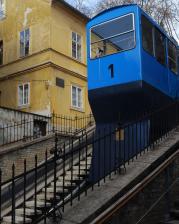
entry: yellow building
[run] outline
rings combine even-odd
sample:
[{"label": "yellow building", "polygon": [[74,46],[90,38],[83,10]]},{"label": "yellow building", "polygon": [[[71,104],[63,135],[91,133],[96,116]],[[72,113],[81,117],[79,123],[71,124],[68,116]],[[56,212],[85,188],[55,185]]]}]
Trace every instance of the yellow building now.
[{"label": "yellow building", "polygon": [[34,113],[45,115],[49,115],[54,111],[55,113],[73,116],[74,115],[81,116],[90,113],[90,108],[88,103],[87,90],[86,63],[86,41],[85,26],[88,20],[86,16],[81,13],[62,0],[0,0],[0,92],[0,106],[8,107]]}]

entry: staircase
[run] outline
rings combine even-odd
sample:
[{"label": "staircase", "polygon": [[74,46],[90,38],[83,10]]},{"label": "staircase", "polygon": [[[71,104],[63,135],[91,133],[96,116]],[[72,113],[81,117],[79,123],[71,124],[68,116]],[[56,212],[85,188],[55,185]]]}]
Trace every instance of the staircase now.
[{"label": "staircase", "polygon": [[[91,148],[81,153],[77,152],[76,155],[74,153],[73,161],[71,161],[71,158],[66,161],[67,164],[63,165],[60,169],[57,169],[56,175],[56,179],[53,178],[54,172],[51,176],[51,181],[46,181],[45,186],[40,189],[32,196],[19,205],[14,207],[14,212],[12,215],[12,209],[8,214],[3,217],[2,223],[15,223],[19,224],[24,223],[32,223],[40,218],[44,214],[46,214],[52,209],[56,206],[63,207],[65,203],[69,201],[78,194],[87,183],[89,171],[91,165],[92,153],[92,148]],[[57,164],[59,166],[62,160],[59,160]]]}]

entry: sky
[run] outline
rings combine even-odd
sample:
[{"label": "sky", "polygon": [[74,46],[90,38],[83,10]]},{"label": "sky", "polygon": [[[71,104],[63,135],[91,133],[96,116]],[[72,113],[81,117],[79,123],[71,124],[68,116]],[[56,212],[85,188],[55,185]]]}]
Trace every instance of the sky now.
[{"label": "sky", "polygon": [[[99,0],[85,0],[85,4],[88,6],[92,6],[90,5],[94,4]],[[178,37],[179,35],[179,22],[177,25],[176,23],[176,29]],[[76,0],[68,0],[69,3],[73,4],[75,1]],[[179,44],[179,39],[176,39],[178,38],[174,35],[175,38],[178,42]],[[177,3],[179,0],[176,0]]]}]

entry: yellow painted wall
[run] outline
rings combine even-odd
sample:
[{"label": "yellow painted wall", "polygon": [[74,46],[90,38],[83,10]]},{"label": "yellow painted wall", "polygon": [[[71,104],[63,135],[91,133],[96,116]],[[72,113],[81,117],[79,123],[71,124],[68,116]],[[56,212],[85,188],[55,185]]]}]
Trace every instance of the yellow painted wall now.
[{"label": "yellow painted wall", "polygon": [[[49,80],[52,68],[48,67],[37,71],[32,72],[29,74],[24,74],[20,76],[12,78],[6,81],[0,82],[1,96],[1,105],[18,109],[29,112],[34,112],[46,115],[50,114],[50,110],[51,96],[50,89],[46,87],[47,85],[47,81],[45,80]],[[18,107],[18,85],[22,83],[26,83],[29,82],[30,84],[30,105],[24,106],[22,107]]]},{"label": "yellow painted wall", "polygon": [[3,39],[4,45],[4,64],[14,61],[18,59],[20,55],[19,46],[19,35],[21,31],[27,28],[30,28],[30,32],[32,37],[30,43],[30,54],[34,53],[47,48],[50,46],[50,34],[51,12],[50,1],[42,0],[32,0],[28,1],[20,0],[6,0],[6,11],[5,15],[6,15],[4,19],[0,21],[0,39]]},{"label": "yellow painted wall", "polygon": [[[52,82],[52,86],[54,86],[55,87],[51,87],[51,94],[52,98],[51,104],[53,109],[57,114],[64,114],[70,116],[81,116],[85,114],[85,113],[88,114],[90,113],[90,109],[88,101],[87,92],[86,81],[84,80],[82,80],[77,77],[72,76],[65,72],[59,71],[58,69],[54,68],[52,72],[54,79]],[[74,85],[81,87],[79,88],[82,88],[83,104],[83,109],[79,111],[71,106],[71,86]],[[56,77],[63,79],[64,79],[65,87],[63,88],[56,86]]]},{"label": "yellow painted wall", "polygon": [[[86,61],[86,42],[85,25],[86,21],[67,7],[60,3],[58,4],[51,4],[51,0],[31,0],[27,1],[21,0],[6,0],[6,17],[0,21],[0,40],[3,40],[4,46],[4,64],[0,68],[0,92],[1,90],[0,102],[1,106],[5,106],[30,112],[38,113],[46,115],[53,112],[60,114],[72,116],[73,115],[79,115],[79,116],[90,113],[90,109],[87,96]],[[82,36],[82,61],[80,62],[71,57],[71,34],[72,30],[78,33]],[[72,83],[82,87],[83,93],[83,110],[81,111],[75,110],[71,108],[71,85]],[[18,84],[23,82],[30,82],[30,105],[22,107],[18,107],[18,101],[17,90]],[[19,37],[20,31],[30,27],[30,51],[28,56],[21,58],[19,56],[20,51],[19,42]],[[65,89],[56,86],[56,77],[63,78],[65,82]]]},{"label": "yellow painted wall", "polygon": [[75,32],[79,34],[82,38],[82,58],[81,62],[85,64],[86,66],[86,28],[85,28],[87,21],[81,17],[67,9],[63,4],[54,4],[52,8],[52,25],[51,30],[52,28],[51,37],[51,45],[53,49],[66,55],[71,57],[72,53],[71,47],[72,37],[72,32]]}]

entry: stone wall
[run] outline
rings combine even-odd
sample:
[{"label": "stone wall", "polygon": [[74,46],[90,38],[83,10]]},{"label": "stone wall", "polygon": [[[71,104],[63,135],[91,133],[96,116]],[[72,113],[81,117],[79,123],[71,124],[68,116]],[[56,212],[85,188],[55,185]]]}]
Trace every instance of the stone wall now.
[{"label": "stone wall", "polygon": [[42,129],[46,129],[43,132],[47,133],[52,130],[51,124],[51,120],[50,118],[39,115],[33,114],[11,109],[9,108],[4,108],[0,107],[0,145],[2,145],[22,139],[26,139],[35,137],[39,137],[39,135],[44,135],[42,132]]},{"label": "stone wall", "polygon": [[[38,159],[38,163],[39,163],[45,160],[45,155],[46,149],[48,153],[48,157],[50,154],[50,150],[54,147],[55,143],[55,138],[53,134],[51,137],[45,137],[42,139],[34,140],[33,142],[29,143],[23,143],[25,144],[20,143],[12,148],[6,149],[2,152],[1,150],[0,153],[0,168],[2,171],[2,177],[3,181],[5,181],[11,178],[12,174],[12,168],[13,162],[15,165],[15,174],[17,175],[22,173],[24,169],[24,161],[26,158],[27,162],[27,170],[34,168],[35,164],[35,156],[36,154]],[[60,143],[65,141],[66,137],[60,136],[59,137],[58,143],[60,144]]]}]

